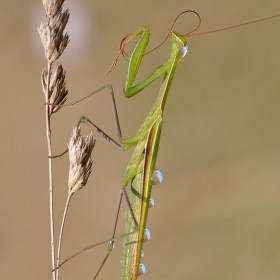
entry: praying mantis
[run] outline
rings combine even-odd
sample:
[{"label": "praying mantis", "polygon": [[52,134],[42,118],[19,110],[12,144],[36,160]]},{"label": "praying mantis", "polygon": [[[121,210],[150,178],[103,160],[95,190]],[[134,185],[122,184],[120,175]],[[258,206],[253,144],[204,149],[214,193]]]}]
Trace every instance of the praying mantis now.
[{"label": "praying mantis", "polygon": [[[92,125],[103,137],[120,150],[128,150],[133,147],[135,147],[134,151],[125,171],[117,207],[117,213],[112,233],[111,240],[115,239],[115,233],[119,211],[123,195],[127,203],[129,209],[126,214],[126,224],[122,262],[122,280],[136,280],[138,276],[145,273],[146,268],[141,262],[143,243],[145,239],[149,239],[150,233],[146,228],[146,225],[149,207],[153,205],[151,198],[152,185],[162,181],[162,176],[161,172],[155,169],[161,134],[163,119],[163,114],[167,98],[178,63],[187,54],[187,43],[186,36],[193,36],[211,33],[227,29],[231,27],[221,29],[198,34],[192,34],[199,28],[201,20],[199,14],[193,11],[189,10],[181,13],[177,16],[168,35],[171,41],[171,53],[169,58],[142,81],[135,85],[134,84],[137,74],[149,40],[150,33],[148,27],[143,27],[124,37],[121,42],[118,54],[109,72],[110,74],[115,67],[120,54],[124,55],[124,47],[133,37],[140,36],[140,38],[132,52],[129,58],[127,76],[124,87],[124,91],[125,97],[130,98],[142,91],[157,79],[163,76],[163,80],[156,100],[151,110],[135,135],[128,138],[123,138],[121,131],[114,94],[113,87],[109,85],[104,86],[76,101],[67,105],[73,105],[98,92],[106,88],[110,90],[117,134],[120,142],[115,141],[89,119],[85,116],[80,117],[78,124],[85,123]],[[182,35],[172,30],[175,22],[183,13],[194,13],[198,16],[199,22],[198,26],[193,30],[185,35]],[[112,240],[108,246],[108,252],[101,266],[94,279],[96,279],[100,271],[112,250],[114,245]],[[126,188],[131,181],[131,187],[130,198],[128,198]],[[280,16],[278,15],[272,17],[263,19],[264,20]],[[236,27],[250,23],[233,26]]]}]

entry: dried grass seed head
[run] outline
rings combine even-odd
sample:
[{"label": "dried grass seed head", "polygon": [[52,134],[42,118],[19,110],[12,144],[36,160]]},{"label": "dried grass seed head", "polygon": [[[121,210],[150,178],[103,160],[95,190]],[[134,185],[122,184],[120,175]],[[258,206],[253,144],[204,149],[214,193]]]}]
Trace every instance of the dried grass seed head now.
[{"label": "dried grass seed head", "polygon": [[95,140],[91,132],[89,135],[83,136],[80,135],[80,128],[75,127],[71,136],[70,140],[68,144],[69,156],[70,163],[68,185],[69,193],[74,193],[79,190],[85,186],[90,175],[92,171],[92,163],[91,154],[95,144]]},{"label": "dried grass seed head", "polygon": [[58,29],[57,32],[53,29],[52,29],[47,25],[41,23],[40,27],[38,29],[39,34],[45,51],[45,55],[48,61],[52,62],[58,59],[63,52],[67,46],[69,42],[69,37],[67,33],[63,35],[63,29],[61,28]]},{"label": "dried grass seed head", "polygon": [[[50,73],[49,86],[49,93],[47,93],[47,84],[48,74],[47,69],[44,69],[42,73],[41,80],[43,91],[45,95],[48,94],[48,102],[55,105],[62,105],[66,102],[68,93],[68,89],[67,91],[66,86],[65,77],[66,73],[63,68],[61,64],[57,63],[52,69]],[[50,106],[50,114],[55,113],[61,108],[59,107]]]}]

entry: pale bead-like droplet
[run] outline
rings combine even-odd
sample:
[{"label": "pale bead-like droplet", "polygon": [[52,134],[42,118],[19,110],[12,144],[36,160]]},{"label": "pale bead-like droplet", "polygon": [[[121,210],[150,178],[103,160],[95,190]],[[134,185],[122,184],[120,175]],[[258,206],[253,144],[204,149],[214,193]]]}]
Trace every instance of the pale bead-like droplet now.
[{"label": "pale bead-like droplet", "polygon": [[150,198],[149,203],[149,208],[150,208],[154,207],[155,203],[154,199]]},{"label": "pale bead-like droplet", "polygon": [[143,241],[144,243],[150,240],[151,236],[151,231],[147,228],[145,228],[144,232],[144,236]]},{"label": "pale bead-like droplet", "polygon": [[146,266],[142,263],[140,263],[139,266],[138,272],[138,276],[139,276],[143,275],[146,271]]},{"label": "pale bead-like droplet", "polygon": [[144,256],[144,252],[145,251],[141,250],[140,257],[143,258]]},{"label": "pale bead-like droplet", "polygon": [[183,47],[182,47],[180,51],[180,57],[179,61],[185,56],[188,50],[188,46],[187,45]]},{"label": "pale bead-like droplet", "polygon": [[163,175],[161,171],[156,169],[155,169],[152,176],[152,185],[156,185],[161,183],[163,179]]}]

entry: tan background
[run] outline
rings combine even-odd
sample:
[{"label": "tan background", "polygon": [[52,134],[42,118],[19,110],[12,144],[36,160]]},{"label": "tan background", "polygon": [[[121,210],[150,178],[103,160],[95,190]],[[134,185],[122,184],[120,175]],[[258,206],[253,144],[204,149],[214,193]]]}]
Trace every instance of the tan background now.
[{"label": "tan background", "polygon": [[[164,174],[164,182],[152,191],[157,206],[150,211],[148,225],[152,232],[152,239],[145,247],[146,275],[140,279],[224,280],[257,279],[280,279],[280,98],[279,91],[280,39],[279,32],[280,18],[273,20],[189,40],[189,53],[179,64],[166,106],[162,138],[157,166]],[[51,279],[48,204],[47,160],[43,98],[40,86],[40,73],[45,64],[43,53],[36,29],[43,19],[41,1],[4,1],[1,8],[1,129],[1,194],[0,279]],[[114,84],[124,138],[135,133],[154,101],[161,81],[157,82],[132,100],[125,100],[122,91],[127,64],[122,58],[112,76],[106,77],[106,73],[117,52],[122,37],[143,25],[149,26],[152,32],[149,48],[155,46],[162,40],[176,15],[187,8],[200,12],[203,21],[200,32],[253,20],[280,13],[280,2],[275,0],[197,1],[162,1],[158,0],[126,1],[79,1],[73,5],[67,0],[65,6],[70,6],[72,28],[69,30],[71,42],[62,61],[67,71],[67,86],[70,92],[69,100],[73,100],[107,83]],[[94,160],[93,173],[86,188],[74,196],[66,225],[62,254],[64,258],[85,246],[105,239],[110,236],[116,203],[123,173],[131,152],[121,153],[98,136],[93,155]],[[65,148],[72,128],[83,113],[115,137],[109,94],[102,93],[72,108],[63,109],[52,118],[54,153],[59,153]],[[82,255],[61,269],[61,279],[91,279],[106,251],[105,245]],[[55,192],[56,236],[66,198],[67,188],[68,159],[55,160]],[[120,261],[122,242],[120,240],[99,279],[120,279]],[[144,59],[140,77],[144,77],[168,57],[170,45],[168,41],[164,47]],[[174,29],[185,34],[196,25],[196,18],[190,15],[182,17]],[[123,233],[123,213],[117,233]],[[91,130],[84,127],[83,132]]]}]

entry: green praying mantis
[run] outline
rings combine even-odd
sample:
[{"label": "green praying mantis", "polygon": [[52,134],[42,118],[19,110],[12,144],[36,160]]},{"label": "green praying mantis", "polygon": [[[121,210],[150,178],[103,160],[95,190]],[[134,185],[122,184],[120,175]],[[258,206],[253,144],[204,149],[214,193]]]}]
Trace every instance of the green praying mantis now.
[{"label": "green praying mantis", "polygon": [[[114,140],[85,116],[81,117],[78,123],[78,127],[83,123],[91,124],[104,138],[119,149],[126,151],[135,146],[134,151],[125,171],[117,207],[117,213],[114,224],[113,231],[108,247],[108,252],[100,268],[93,279],[96,279],[113,248],[118,217],[120,207],[123,195],[128,205],[128,210],[126,214],[126,227],[124,237],[124,244],[122,260],[122,280],[134,280],[146,271],[145,265],[141,263],[141,258],[143,254],[143,243],[150,238],[150,232],[146,227],[148,211],[153,204],[151,197],[152,185],[162,182],[162,176],[161,172],[155,169],[161,134],[163,119],[163,113],[168,95],[178,63],[187,53],[187,37],[211,33],[252,23],[277,17],[280,15],[275,16],[251,22],[197,34],[193,33],[199,28],[201,21],[199,14],[194,11],[188,10],[181,13],[177,16],[172,26],[168,35],[171,41],[171,52],[169,58],[142,81],[135,85],[134,84],[137,74],[149,40],[150,33],[148,27],[142,27],[123,38],[116,58],[113,63],[109,73],[111,73],[115,67],[120,56],[125,54],[124,49],[127,43],[136,36],[141,36],[128,60],[128,69],[124,87],[124,93],[126,98],[130,98],[142,91],[157,79],[163,76],[163,80],[156,100],[151,110],[135,135],[128,138],[123,138],[121,131],[114,94],[113,87],[108,84],[94,91],[82,98],[67,105],[73,105],[102,90],[108,88],[111,94],[116,129],[119,142]],[[184,13],[193,13],[197,15],[199,20],[198,26],[190,32],[184,35],[178,33],[172,30],[177,19]],[[130,197],[128,198],[126,188],[131,181],[131,188]],[[96,245],[86,247],[83,251]]]}]

